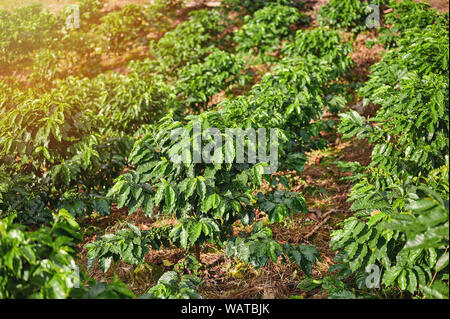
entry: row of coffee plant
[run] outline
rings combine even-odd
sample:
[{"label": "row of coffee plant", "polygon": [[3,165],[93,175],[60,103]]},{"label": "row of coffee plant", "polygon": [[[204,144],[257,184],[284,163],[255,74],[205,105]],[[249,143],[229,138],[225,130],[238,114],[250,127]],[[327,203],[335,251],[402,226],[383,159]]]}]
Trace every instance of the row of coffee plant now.
[{"label": "row of coffee plant", "polygon": [[[82,218],[94,212],[106,215],[110,214],[111,200],[105,195],[112,181],[126,166],[126,160],[132,148],[136,136],[145,131],[145,125],[155,122],[170,109],[180,109],[183,105],[174,90],[174,86],[163,81],[164,75],[148,71],[145,63],[135,62],[130,65],[131,72],[125,75],[114,72],[99,75],[91,79],[70,77],[60,80],[51,79],[51,87],[43,92],[41,87],[22,90],[2,83],[0,111],[1,115],[0,132],[0,209],[2,217],[0,243],[0,297],[5,298],[129,298],[135,296],[119,280],[108,284],[95,282],[79,269],[75,262],[78,251],[75,247],[81,239],[83,230],[79,228],[73,216]],[[30,34],[31,30],[23,30],[19,27],[27,21],[33,24],[44,16],[53,21],[58,19],[34,6],[18,9],[12,12],[2,11],[2,25],[7,22],[11,29],[21,29],[20,36]],[[214,14],[202,11],[183,25],[193,33],[178,38],[180,43],[190,39],[194,41],[210,31],[200,27],[202,23],[215,26]],[[69,34],[85,35],[94,24],[91,19],[97,20],[103,15],[99,10],[101,2],[85,1],[81,4],[89,5],[89,11],[81,6],[81,28]],[[56,49],[46,44],[45,40],[34,42],[32,37],[23,40],[15,39],[12,44],[30,42],[29,46],[17,47],[18,54],[10,57],[25,59],[39,49],[36,45],[42,45],[52,54]],[[205,67],[214,67],[222,62],[225,73],[236,59],[218,50],[206,62]],[[164,281],[162,277],[152,296],[164,296],[172,281]],[[211,94],[211,87],[223,86],[228,74],[224,74],[209,85],[204,85],[206,94]],[[44,226],[31,233],[23,224],[29,223],[51,223],[52,228]],[[112,18],[123,19],[131,10],[125,9],[104,19],[114,24]],[[49,29],[58,33],[62,26],[54,23]],[[182,286],[190,281],[184,278],[179,289],[182,297],[185,290]],[[6,51],[14,52],[11,46],[4,42]],[[112,43],[124,43],[122,38],[119,42],[111,35]],[[195,92],[191,92],[182,98],[189,100]],[[2,28],[5,38],[12,34]],[[191,47],[190,51],[193,56],[197,47]],[[185,86],[178,84],[180,94]],[[47,63],[52,67],[53,60]],[[41,36],[47,35],[41,30]],[[126,21],[133,21],[132,16]]]},{"label": "row of coffee plant", "polygon": [[[369,80],[357,92],[366,102],[380,106],[375,116],[368,120],[354,111],[342,114],[339,130],[346,137],[365,139],[373,145],[370,164],[365,168],[357,163],[342,163],[344,167],[355,173],[351,179],[354,183],[349,200],[353,202],[351,209],[356,213],[342,223],[342,228],[333,232],[330,245],[339,252],[335,259],[337,265],[333,267],[338,273],[321,281],[333,298],[356,298],[355,294],[341,280],[354,282],[357,289],[356,295],[365,296],[391,297],[407,294],[418,297],[435,298],[448,298],[449,218],[449,138],[449,46],[448,15],[437,14],[425,4],[411,1],[391,2],[393,11],[385,16],[385,21],[393,25],[382,32],[382,42],[389,48],[380,61],[372,66]],[[409,19],[404,14],[414,12],[414,19]],[[310,282],[303,282],[303,287],[312,286],[317,285]]]},{"label": "row of coffee plant", "polygon": [[[245,95],[224,100],[214,109],[179,119],[172,114],[167,116],[147,134],[136,142],[129,158],[132,169],[117,179],[109,194],[117,199],[118,207],[127,207],[130,214],[140,209],[145,214],[163,220],[168,218],[177,220],[175,226],[164,226],[156,238],[149,234],[140,234],[136,229],[117,233],[112,238],[109,234],[90,246],[89,259],[96,260],[105,272],[113,262],[121,259],[137,264],[144,262],[143,248],[140,243],[151,244],[154,249],[167,244],[185,249],[187,254],[192,250],[197,260],[201,258],[202,249],[207,244],[213,244],[219,248],[224,247],[227,255],[257,267],[263,267],[269,260],[276,262],[280,257],[285,261],[296,262],[306,274],[310,276],[312,266],[320,256],[314,247],[287,243],[281,244],[274,240],[269,224],[281,222],[293,214],[307,211],[303,197],[299,194],[280,189],[273,192],[260,192],[264,180],[277,188],[280,181],[270,175],[274,161],[279,169],[291,168],[301,172],[306,161],[305,152],[323,145],[317,134],[327,124],[319,121],[324,107],[333,110],[341,109],[346,100],[336,94],[342,91],[330,83],[342,76],[353,64],[348,55],[351,49],[347,43],[343,43],[337,33],[326,29],[308,31],[298,30],[291,42],[286,43],[281,49],[272,73],[267,75]],[[269,6],[254,13],[258,22],[262,13],[277,15],[291,8]],[[233,227],[239,224],[251,227],[251,231],[236,234]],[[267,223],[258,219],[255,213],[257,208],[267,216]],[[253,133],[262,131],[257,140],[249,138]],[[260,161],[251,160],[257,149]],[[249,17],[245,19],[250,26],[256,21]],[[235,138],[235,132],[245,135],[244,139]],[[112,245],[111,240],[122,242],[119,246]],[[244,154],[244,160],[239,160],[239,150]],[[246,36],[245,32],[238,31],[239,37]],[[266,32],[265,37],[272,36]]]},{"label": "row of coffee plant", "polygon": [[61,78],[71,74],[80,74],[88,76],[93,76],[104,71],[105,67],[102,63],[113,55],[123,54],[128,51],[140,48],[147,48],[151,40],[156,40],[173,28],[178,14],[184,6],[183,0],[157,0],[145,5],[130,4],[123,6],[119,11],[108,11],[105,6],[108,3],[104,0],[80,0],[75,4],[69,5],[63,10],[55,14],[43,9],[42,4],[34,4],[11,10],[0,9],[0,70],[21,72],[25,69],[32,72],[27,76],[29,85],[37,86],[37,81],[43,89],[49,87],[54,79]]},{"label": "row of coffee plant", "polygon": [[[0,208],[3,212],[19,211],[18,220],[29,223],[51,220],[51,210],[64,208],[73,214],[81,217],[94,211],[109,215],[110,201],[104,196],[112,181],[126,165],[126,159],[133,145],[135,136],[139,135],[143,125],[156,122],[171,109],[184,113],[183,105],[210,99],[213,94],[227,87],[230,73],[238,74],[243,63],[237,58],[217,49],[205,58],[206,53],[198,52],[196,46],[182,51],[204,61],[181,68],[179,79],[175,86],[167,82],[167,74],[153,70],[146,61],[130,63],[130,73],[124,75],[114,72],[101,74],[92,79],[72,77],[54,81],[55,87],[44,93],[37,89],[22,90],[3,85],[0,127],[0,169],[2,173]],[[166,61],[171,55],[167,44],[192,42],[204,37],[203,46],[216,31],[215,26],[221,15],[205,10],[194,12],[191,19],[180,25],[172,32],[167,33],[158,43],[161,47],[158,52],[165,50],[164,59],[157,59],[158,69],[169,67]],[[200,77],[205,77],[200,71],[208,67],[224,70],[215,77],[208,77],[202,82]],[[201,91],[193,90],[189,91],[185,88],[194,81]],[[177,58],[178,50],[172,50],[173,56]],[[200,70],[196,73],[190,73],[196,67]]]}]

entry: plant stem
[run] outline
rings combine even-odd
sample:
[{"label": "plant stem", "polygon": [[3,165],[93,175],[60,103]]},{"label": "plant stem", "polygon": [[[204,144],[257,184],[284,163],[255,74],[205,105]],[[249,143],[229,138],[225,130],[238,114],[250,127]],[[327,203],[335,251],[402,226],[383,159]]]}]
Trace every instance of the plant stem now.
[{"label": "plant stem", "polygon": [[199,245],[195,245],[195,256],[198,262],[200,262],[200,259],[201,249]]},{"label": "plant stem", "polygon": [[[431,287],[435,279],[438,272],[439,271],[435,271],[435,272],[431,281],[429,285]],[[444,256],[446,254],[449,247],[450,246],[447,246],[444,252]]]}]

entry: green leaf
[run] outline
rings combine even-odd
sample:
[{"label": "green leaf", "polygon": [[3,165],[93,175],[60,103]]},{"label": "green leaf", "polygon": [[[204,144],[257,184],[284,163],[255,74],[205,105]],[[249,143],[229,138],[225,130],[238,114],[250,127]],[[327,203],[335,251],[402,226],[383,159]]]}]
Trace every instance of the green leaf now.
[{"label": "green leaf", "polygon": [[416,290],[417,292],[418,282],[417,278],[414,272],[410,269],[411,270],[408,270],[408,290],[412,295]]},{"label": "green leaf", "polygon": [[421,285],[420,288],[427,298],[436,299],[449,299],[449,288],[448,284],[446,284],[440,281],[436,281],[431,287]]},{"label": "green leaf", "polygon": [[408,286],[407,275],[407,270],[403,268],[398,278],[399,289],[400,288],[402,290],[406,290]]},{"label": "green leaf", "polygon": [[174,209],[176,202],[176,194],[174,189],[169,185],[167,185],[167,186],[165,189],[165,202],[166,206],[170,208],[170,209]]},{"label": "green leaf", "polygon": [[197,192],[199,196],[202,201],[205,199],[206,193],[206,185],[204,181],[198,180],[197,183]]},{"label": "green leaf", "polygon": [[190,236],[189,241],[190,239],[191,244],[196,244],[197,239],[200,237],[202,231],[203,225],[203,224],[199,222],[200,223],[195,223],[190,229]]},{"label": "green leaf", "polygon": [[383,277],[383,283],[387,286],[391,286],[400,274],[402,272],[403,268],[399,266],[394,266],[390,268],[389,268],[384,272]]},{"label": "green leaf", "polygon": [[105,258],[101,258],[99,259],[99,263],[100,269],[104,272],[102,273],[106,273],[110,267],[112,262],[112,256],[110,256]]},{"label": "green leaf", "polygon": [[185,199],[188,200],[193,194],[196,188],[197,183],[197,179],[196,178],[192,178],[188,181],[185,195]]},{"label": "green leaf", "polygon": [[125,184],[120,190],[120,192],[117,205],[119,207],[117,208],[122,208],[129,200],[128,196],[129,196],[131,191],[131,187],[127,184]]},{"label": "green leaf", "polygon": [[441,256],[437,261],[435,267],[435,271],[438,272],[442,270],[446,267],[447,267],[449,260],[449,252],[447,252]]},{"label": "green leaf", "polygon": [[167,186],[168,185],[164,183],[162,184],[161,184],[157,191],[154,199],[155,203],[155,205],[157,205],[161,202],[163,197],[165,193],[165,190]]},{"label": "green leaf", "polygon": [[180,242],[181,246],[185,249],[187,249],[188,245],[188,241],[189,235],[187,230],[185,229],[187,228],[182,227],[180,235]]}]

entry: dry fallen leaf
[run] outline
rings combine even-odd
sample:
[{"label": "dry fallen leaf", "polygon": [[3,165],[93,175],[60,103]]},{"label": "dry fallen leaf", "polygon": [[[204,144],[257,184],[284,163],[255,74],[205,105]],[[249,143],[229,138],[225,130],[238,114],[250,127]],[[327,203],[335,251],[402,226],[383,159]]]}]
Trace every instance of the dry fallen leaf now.
[{"label": "dry fallen leaf", "polygon": [[375,216],[377,214],[382,213],[382,212],[378,210],[374,210],[376,211],[371,212],[371,216]]},{"label": "dry fallen leaf", "polygon": [[163,260],[163,265],[167,267],[170,267],[174,265],[173,263],[166,259]]}]

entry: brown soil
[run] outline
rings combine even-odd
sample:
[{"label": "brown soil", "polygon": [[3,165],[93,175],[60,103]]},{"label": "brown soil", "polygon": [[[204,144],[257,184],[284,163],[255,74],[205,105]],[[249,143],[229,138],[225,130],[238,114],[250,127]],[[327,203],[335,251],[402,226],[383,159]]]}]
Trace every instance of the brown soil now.
[{"label": "brown soil", "polygon": [[371,32],[364,32],[357,35],[353,45],[354,51],[351,55],[351,57],[356,64],[354,69],[350,75],[351,79],[358,82],[365,82],[367,79],[370,72],[369,71],[370,66],[379,61],[384,50],[381,44],[378,43],[370,48],[368,48],[368,41],[373,41],[375,42],[377,38],[375,33]]},{"label": "brown soil", "polygon": [[[429,2],[431,7],[432,7],[438,10],[436,11],[443,12],[449,12],[449,0],[430,0]],[[416,0],[414,1],[418,1],[420,0]],[[423,2],[423,0],[422,1],[419,2]]]}]

